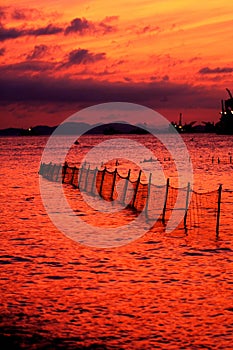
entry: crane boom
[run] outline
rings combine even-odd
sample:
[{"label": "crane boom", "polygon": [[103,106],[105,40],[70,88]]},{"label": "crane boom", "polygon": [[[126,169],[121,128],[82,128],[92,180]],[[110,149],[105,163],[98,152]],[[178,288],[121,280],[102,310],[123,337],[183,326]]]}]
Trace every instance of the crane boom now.
[{"label": "crane boom", "polygon": [[226,90],[228,93],[231,99],[233,99],[233,97],[230,90],[227,88],[226,89]]}]

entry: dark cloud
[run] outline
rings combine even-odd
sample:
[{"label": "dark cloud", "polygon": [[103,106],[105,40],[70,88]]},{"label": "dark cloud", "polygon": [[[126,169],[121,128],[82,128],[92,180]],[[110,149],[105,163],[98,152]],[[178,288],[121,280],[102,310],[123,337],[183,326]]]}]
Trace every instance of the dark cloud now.
[{"label": "dark cloud", "polygon": [[4,28],[4,27],[0,25],[0,41],[4,41],[10,39],[14,39],[24,35],[23,32],[25,31],[14,28]]},{"label": "dark cloud", "polygon": [[162,81],[160,80],[165,81],[169,81],[170,77],[169,79],[169,75],[165,74],[167,75],[163,75],[162,77],[160,76],[152,75],[150,78],[151,81]]},{"label": "dark cloud", "polygon": [[155,81],[159,79],[158,78],[157,76],[151,76],[150,79],[151,81]]},{"label": "dark cloud", "polygon": [[114,32],[116,31],[116,27],[105,23],[103,20],[102,22],[100,22],[98,26],[96,31],[98,32],[98,31],[104,34],[108,34],[109,33]]},{"label": "dark cloud", "polygon": [[[55,71],[53,70],[60,69],[70,67],[74,65],[85,65],[92,64],[98,61],[103,60],[107,57],[105,53],[93,53],[86,49],[80,49],[74,50],[69,53],[67,61],[64,63],[58,63],[48,62],[39,60],[44,57],[49,49],[48,45],[36,45],[31,53],[27,56],[27,60],[22,62],[11,64],[7,64],[0,66],[0,74],[6,74],[10,76],[14,75],[14,72],[18,72],[20,75],[25,73],[36,72]],[[0,56],[4,54],[6,48],[2,48],[0,51]],[[99,75],[104,75],[104,72],[108,73],[105,71]],[[87,71],[86,74],[91,74]],[[86,73],[84,71],[80,74]]]},{"label": "dark cloud", "polygon": [[[110,33],[116,31],[116,27],[113,26],[107,23],[109,19],[96,23],[93,23],[84,18],[74,18],[71,22],[65,29],[59,25],[49,24],[45,26],[37,28],[31,28],[25,29],[25,27],[13,27],[7,28],[0,23],[0,41],[4,41],[10,39],[16,39],[25,36],[34,36],[53,35],[63,33],[66,35],[74,33],[81,35],[83,35],[87,33],[92,34],[105,34]],[[12,18],[20,20],[25,20],[31,16],[35,16],[35,10],[31,9],[27,10],[15,10],[12,14]],[[5,15],[5,10],[0,9],[0,18]]]},{"label": "dark cloud", "polygon": [[145,26],[141,28],[140,28],[136,31],[138,35],[139,34],[144,34],[149,33],[158,32],[162,29],[158,26],[154,26],[148,25],[146,26]]},{"label": "dark cloud", "polygon": [[6,7],[0,6],[0,19],[5,19],[6,17]]},{"label": "dark cloud", "polygon": [[169,76],[168,75],[164,75],[162,79],[164,80],[162,81],[168,81],[169,80]]},{"label": "dark cloud", "polygon": [[76,18],[72,20],[69,26],[65,28],[64,34],[66,35],[75,33],[81,35],[83,35],[87,33],[96,34],[107,34],[116,31],[116,27],[109,24],[109,22],[113,21],[118,17],[106,17],[104,20],[97,23],[92,23],[94,22],[89,21],[85,18]]},{"label": "dark cloud", "polygon": [[76,18],[72,20],[70,24],[65,30],[65,35],[67,35],[71,33],[75,33],[84,34],[82,33],[92,28],[93,28],[93,24],[86,19],[84,18]]},{"label": "dark cloud", "polygon": [[58,14],[54,12],[46,13],[40,8],[41,9],[27,7],[5,6],[0,6],[0,20],[5,20],[9,22],[12,20],[15,21],[36,21],[39,19],[43,19],[41,20],[48,19],[53,19],[53,20],[58,17]]},{"label": "dark cloud", "polygon": [[0,19],[5,20],[5,19],[10,20],[10,19],[22,21],[25,20],[35,20],[39,18],[44,18],[44,14],[42,14],[42,12],[34,8],[16,8],[12,6],[0,6]]},{"label": "dark cloud", "polygon": [[115,22],[117,21],[119,17],[117,16],[107,16],[100,22],[95,24],[95,30],[97,33],[106,34],[114,32],[116,32],[117,28],[117,27],[109,23]]},{"label": "dark cloud", "polygon": [[12,15],[12,19],[19,20],[25,20],[27,17],[25,11],[21,9],[15,9],[12,14],[11,17]]},{"label": "dark cloud", "polygon": [[46,54],[48,50],[48,47],[49,46],[41,44],[43,45],[36,45],[34,48],[34,49],[31,54],[28,55],[27,58],[28,59],[30,60],[39,59],[43,58]]},{"label": "dark cloud", "polygon": [[68,61],[64,64],[67,66],[83,64],[95,63],[96,62],[102,60],[106,58],[106,54],[102,52],[103,53],[93,53],[86,49],[80,49],[79,47],[79,49],[71,51],[68,56]]},{"label": "dark cloud", "polygon": [[24,20],[38,20],[38,18],[44,19],[45,18],[51,17],[51,14],[46,14],[46,15],[40,10],[33,8],[15,8],[11,10],[11,14],[10,14],[12,19],[15,20],[23,21]]},{"label": "dark cloud", "polygon": [[191,58],[187,61],[190,63],[195,62],[193,61],[201,60],[201,58],[197,56]]},{"label": "dark cloud", "polygon": [[6,28],[2,26],[0,26],[0,41],[4,41],[10,39],[14,39],[25,36],[34,36],[51,35],[60,33],[64,30],[60,27],[50,24],[49,25],[35,29],[28,29],[10,28]]},{"label": "dark cloud", "polygon": [[61,27],[55,26],[51,24],[47,25],[47,26],[35,29],[30,29],[26,31],[28,33],[25,35],[35,35],[35,36],[50,35],[57,34],[63,32],[63,29]]},{"label": "dark cloud", "polygon": [[3,46],[1,49],[0,47],[0,56],[4,56],[6,50]]},{"label": "dark cloud", "polygon": [[233,67],[219,67],[211,69],[212,68],[206,67],[202,67],[204,68],[200,69],[198,73],[201,74],[217,74],[232,73],[233,71]]},{"label": "dark cloud", "polygon": [[19,63],[6,65],[2,65],[0,68],[0,74],[2,75],[6,75],[9,77],[14,77],[14,76],[16,72],[19,76],[21,75],[25,75],[25,72],[35,72],[42,73],[49,70],[53,69],[55,66],[55,64],[49,62],[37,61],[25,61]]},{"label": "dark cloud", "polygon": [[75,80],[67,78],[54,78],[42,75],[34,77],[26,76],[16,77],[12,75],[0,74],[0,88],[2,92],[0,95],[0,100],[6,103],[14,103],[18,102],[23,103],[64,103],[66,104],[75,103],[85,106],[98,103],[117,101],[138,103],[144,105],[155,108],[164,108],[168,109],[181,108],[217,108],[219,99],[219,91],[213,88],[209,89],[202,87],[197,87],[186,84],[173,83],[169,81],[160,81],[147,83],[119,82],[112,83],[107,81],[97,81],[93,79],[80,80]]}]

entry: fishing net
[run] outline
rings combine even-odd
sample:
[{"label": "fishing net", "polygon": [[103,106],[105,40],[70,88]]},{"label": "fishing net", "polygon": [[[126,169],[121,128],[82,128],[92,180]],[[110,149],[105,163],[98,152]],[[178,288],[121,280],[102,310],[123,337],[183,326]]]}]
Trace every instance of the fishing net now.
[{"label": "fishing net", "polygon": [[[62,178],[64,184],[70,184],[95,197],[98,195],[106,201],[115,201],[124,205],[125,207],[130,208],[137,212],[144,212],[148,220],[153,220],[158,219],[165,224],[169,219],[174,211],[179,212],[181,219],[183,216],[182,225],[186,230],[196,229],[201,232],[205,230],[217,229],[219,217],[219,190],[203,193],[199,193],[190,189],[189,185],[183,188],[178,188],[171,186],[168,181],[166,185],[159,186],[151,182],[151,177],[148,182],[145,182],[145,177],[141,171],[135,181],[135,176],[131,177],[129,172],[127,176],[123,176],[119,173],[117,168],[111,171],[106,168],[102,169],[91,169],[85,166],[79,169],[75,167],[71,167],[66,164],[64,166],[51,164],[41,164],[39,173],[48,180],[53,181],[61,181]],[[233,192],[228,191],[224,198],[222,210],[223,210],[223,218],[225,214],[223,209],[226,209],[229,202],[233,202]],[[228,210],[228,217],[233,214]]]}]

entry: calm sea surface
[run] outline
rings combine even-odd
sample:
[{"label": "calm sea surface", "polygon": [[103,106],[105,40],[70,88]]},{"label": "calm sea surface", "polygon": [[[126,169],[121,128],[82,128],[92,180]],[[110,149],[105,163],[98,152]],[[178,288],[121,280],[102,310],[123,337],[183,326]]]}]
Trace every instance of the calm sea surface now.
[{"label": "calm sea surface", "polygon": [[[26,137],[0,138],[0,157],[1,161],[0,174],[1,221],[0,232],[1,236],[0,253],[0,349],[7,349],[233,349],[233,202],[231,190],[233,191],[233,160],[231,156],[233,149],[233,136],[199,135],[182,135],[193,161],[194,177],[194,190],[203,192],[214,191],[223,183],[223,213],[221,217],[219,240],[216,240],[213,227],[208,227],[208,219],[204,230],[192,230],[186,235],[182,232],[167,234],[162,227],[155,227],[136,241],[121,247],[104,249],[87,247],[69,239],[53,225],[43,206],[40,194],[38,171],[42,153],[47,140],[47,137]],[[69,161],[78,165],[84,153],[90,150],[94,143],[101,141],[108,137],[94,136],[83,137],[81,144],[72,150]],[[79,205],[77,191],[66,184],[65,190],[72,201]],[[149,136],[135,136],[136,140],[154,147]],[[164,162],[168,176],[174,176],[171,162]],[[123,163],[121,171],[125,171]],[[148,163],[148,168],[153,165]]]}]

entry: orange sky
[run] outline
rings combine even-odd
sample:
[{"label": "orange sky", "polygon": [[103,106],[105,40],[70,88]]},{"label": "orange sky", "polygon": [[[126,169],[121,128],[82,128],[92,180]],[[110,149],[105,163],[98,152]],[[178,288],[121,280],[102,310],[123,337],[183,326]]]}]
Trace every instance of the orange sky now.
[{"label": "orange sky", "polygon": [[229,0],[200,2],[192,0],[187,1],[167,0],[102,1],[60,1],[50,0],[34,1],[16,1],[7,0],[0,9],[0,58],[1,70],[0,81],[2,94],[0,111],[1,115],[1,127],[13,126],[22,127],[39,124],[56,124],[82,107],[108,101],[121,101],[136,102],[153,108],[161,112],[171,120],[177,119],[181,110],[186,120],[219,120],[220,99],[228,98],[225,87],[233,89],[232,79],[233,65],[232,29],[233,25],[233,6]]}]

